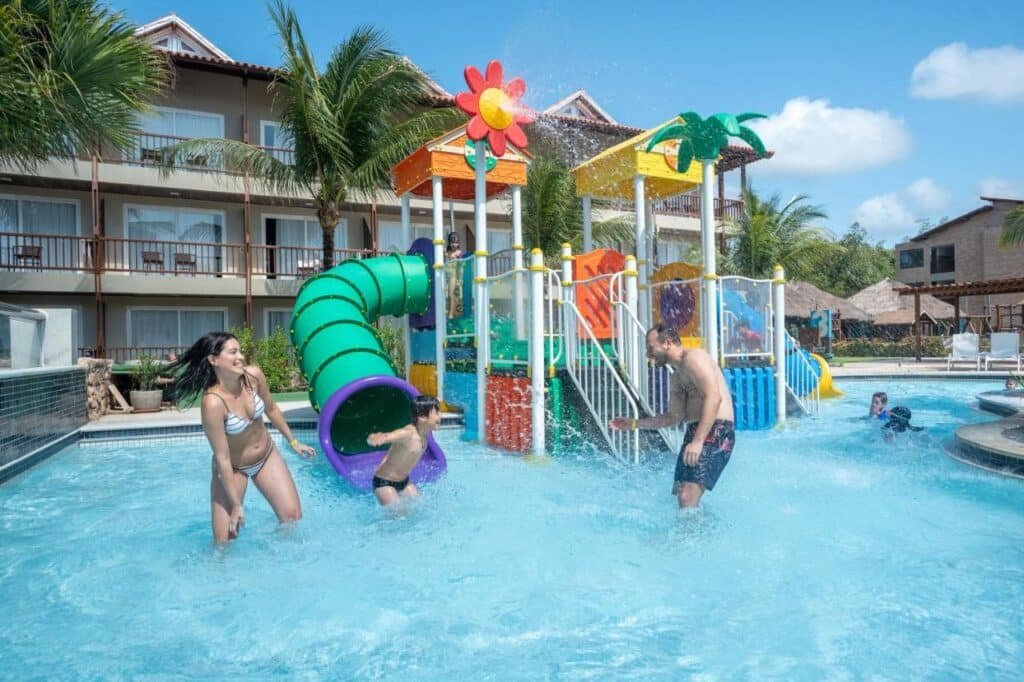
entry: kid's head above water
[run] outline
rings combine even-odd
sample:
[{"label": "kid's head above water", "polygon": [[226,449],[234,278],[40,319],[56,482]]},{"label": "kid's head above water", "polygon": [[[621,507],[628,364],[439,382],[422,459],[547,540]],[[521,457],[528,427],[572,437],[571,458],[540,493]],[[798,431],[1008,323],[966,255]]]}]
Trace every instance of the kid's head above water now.
[{"label": "kid's head above water", "polygon": [[875,392],[872,396],[869,414],[872,417],[876,417],[883,416],[887,414],[888,397],[886,392]]}]

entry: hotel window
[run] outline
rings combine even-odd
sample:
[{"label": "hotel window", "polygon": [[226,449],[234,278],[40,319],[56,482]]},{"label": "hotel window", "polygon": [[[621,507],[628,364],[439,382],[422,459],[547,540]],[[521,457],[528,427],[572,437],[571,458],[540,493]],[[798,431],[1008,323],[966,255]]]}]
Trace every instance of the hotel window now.
[{"label": "hotel window", "polygon": [[227,323],[227,315],[225,309],[189,309],[132,307],[127,310],[127,330],[129,346],[137,348],[152,348],[158,353],[170,349],[188,347],[206,332],[225,330]]},{"label": "hotel window", "polygon": [[266,336],[269,336],[278,328],[282,329],[287,336],[289,333],[292,310],[288,308],[269,308],[265,310],[265,327],[264,332]]},{"label": "hotel window", "polygon": [[[133,160],[145,163],[159,161],[162,157],[161,148],[177,143],[180,138],[224,138],[224,116],[217,114],[160,107],[156,107],[152,110],[140,115],[138,139],[135,147]],[[192,158],[180,160],[185,165],[219,168],[223,166],[222,159],[195,154]]]},{"label": "hotel window", "polygon": [[955,271],[955,254],[953,245],[931,247],[931,257],[930,270],[931,274],[951,273]]},{"label": "hotel window", "polygon": [[125,245],[128,269],[133,271],[148,270],[176,272],[181,269],[196,272],[221,273],[224,215],[219,212],[183,208],[127,205],[125,209],[125,227],[127,237],[131,240]]},{"label": "hotel window", "polygon": [[899,254],[899,265],[900,269],[909,269],[923,267],[924,263],[923,248],[903,250]]},{"label": "hotel window", "polygon": [[25,236],[9,236],[0,234],[0,265],[12,267],[23,266],[29,270],[45,266],[54,267],[72,267],[81,266],[79,247],[67,241],[43,237],[33,238],[26,235],[44,235],[62,237],[74,237],[79,235],[78,202],[65,200],[8,196],[0,196],[0,233],[12,233]]},{"label": "hotel window", "polygon": [[260,136],[260,146],[269,148],[268,153],[280,162],[290,165],[294,164],[294,142],[291,136],[283,130],[280,123],[272,121],[261,121]]},{"label": "hotel window", "polygon": [[[393,252],[406,253],[411,243],[403,245],[401,223],[391,222],[379,222],[380,227],[378,238],[378,249],[383,252]],[[416,224],[411,224],[413,241],[419,238],[433,239],[433,229],[432,225]]]}]

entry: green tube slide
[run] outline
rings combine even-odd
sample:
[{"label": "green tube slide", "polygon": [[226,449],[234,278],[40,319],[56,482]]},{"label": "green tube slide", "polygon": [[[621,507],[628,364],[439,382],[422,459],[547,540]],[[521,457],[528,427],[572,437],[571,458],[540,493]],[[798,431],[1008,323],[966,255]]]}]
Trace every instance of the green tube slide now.
[{"label": "green tube slide", "polygon": [[291,323],[291,341],[297,350],[299,365],[308,382],[311,405],[320,415],[321,443],[337,453],[351,455],[370,451],[365,438],[372,432],[393,430],[409,423],[410,394],[399,386],[403,380],[365,381],[366,387],[347,395],[341,407],[331,397],[353,382],[368,377],[395,378],[398,374],[373,325],[381,315],[399,316],[427,311],[430,296],[428,267],[422,256],[392,254],[363,260],[349,260],[305,282],[296,296]]}]

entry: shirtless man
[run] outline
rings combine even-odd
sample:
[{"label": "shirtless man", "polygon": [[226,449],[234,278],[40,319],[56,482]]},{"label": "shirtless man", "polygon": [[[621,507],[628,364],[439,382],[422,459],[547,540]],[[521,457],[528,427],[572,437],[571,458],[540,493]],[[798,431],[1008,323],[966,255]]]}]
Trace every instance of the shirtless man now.
[{"label": "shirtless man", "polygon": [[380,505],[387,506],[399,501],[403,497],[414,497],[419,494],[415,485],[409,481],[410,473],[419,461],[426,449],[430,432],[440,427],[441,415],[437,397],[421,395],[413,399],[411,406],[411,415],[412,423],[388,433],[373,433],[368,436],[367,443],[372,446],[390,445],[388,452],[375,473],[373,480],[374,493]]},{"label": "shirtless man", "polygon": [[670,405],[667,413],[651,418],[633,420],[622,418],[613,419],[610,425],[616,429],[657,429],[676,426],[685,421],[687,425],[683,446],[677,462],[672,492],[677,496],[679,507],[697,507],[705,490],[711,491],[729,460],[734,444],[734,412],[731,396],[721,370],[704,349],[687,349],[683,347],[677,332],[659,324],[646,334],[647,355],[660,366],[669,365],[674,371],[670,380]]}]

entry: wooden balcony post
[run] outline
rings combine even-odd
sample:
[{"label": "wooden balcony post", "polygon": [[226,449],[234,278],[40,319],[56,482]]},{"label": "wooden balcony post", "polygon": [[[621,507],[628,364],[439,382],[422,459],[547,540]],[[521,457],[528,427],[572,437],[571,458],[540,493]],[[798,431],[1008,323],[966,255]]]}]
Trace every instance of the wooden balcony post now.
[{"label": "wooden balcony post", "polygon": [[245,324],[252,328],[253,316],[252,273],[252,247],[250,230],[251,214],[251,197],[249,184],[250,179],[247,173],[243,179],[244,188],[243,209],[243,253],[245,284],[245,297],[244,310]]},{"label": "wooden balcony post", "polygon": [[92,249],[94,284],[94,299],[96,314],[96,333],[95,344],[97,357],[105,357],[105,313],[102,292],[102,274],[105,268],[101,214],[102,207],[99,192],[98,167],[99,160],[95,149],[91,159],[91,176],[90,193],[92,217]]}]

